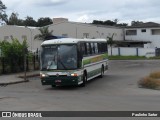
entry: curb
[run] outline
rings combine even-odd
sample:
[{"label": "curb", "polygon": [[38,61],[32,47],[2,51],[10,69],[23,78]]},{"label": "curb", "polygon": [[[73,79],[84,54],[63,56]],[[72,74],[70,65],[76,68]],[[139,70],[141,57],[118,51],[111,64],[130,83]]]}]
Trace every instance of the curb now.
[{"label": "curb", "polygon": [[24,81],[23,79],[22,81],[18,81],[5,83],[0,83],[0,85],[5,85],[16,84],[25,82],[29,82],[29,80]]},{"label": "curb", "polygon": [[[33,77],[37,77],[41,75],[38,73],[36,74],[29,75],[25,76],[28,78]],[[24,75],[19,75],[18,78],[24,78]]]},{"label": "curb", "polygon": [[[7,82],[5,83],[0,83],[1,86],[5,86],[8,85],[21,83],[25,82],[29,82],[28,78],[27,80],[22,80],[10,82],[5,81]],[[37,74],[28,75],[25,77],[29,78],[33,77],[37,77],[41,75],[39,73]],[[24,78],[24,75],[18,75],[20,76],[16,76],[19,78]]]}]

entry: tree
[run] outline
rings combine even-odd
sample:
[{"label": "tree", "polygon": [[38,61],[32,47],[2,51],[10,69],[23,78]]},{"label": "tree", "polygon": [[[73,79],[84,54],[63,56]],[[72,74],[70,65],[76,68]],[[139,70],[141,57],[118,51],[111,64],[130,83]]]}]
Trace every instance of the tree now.
[{"label": "tree", "polygon": [[131,26],[136,26],[139,25],[144,23],[141,21],[132,21],[131,24]]},{"label": "tree", "polygon": [[8,25],[17,25],[18,23],[18,13],[14,13],[14,11],[9,18],[8,23]]},{"label": "tree", "polygon": [[125,27],[129,25],[126,23],[120,23],[115,26],[120,27]]},{"label": "tree", "polygon": [[116,23],[118,20],[119,19],[114,19],[117,20],[116,22],[110,20],[103,21],[93,20],[92,24],[103,25],[108,25],[112,26],[116,25]]},{"label": "tree", "polygon": [[41,27],[46,26],[48,25],[53,24],[52,19],[51,19],[48,17],[42,18],[44,17],[40,18],[39,18],[37,22],[37,27]]},{"label": "tree", "polygon": [[101,21],[97,20],[93,20],[92,24],[101,25],[107,25],[111,26],[124,27],[128,26],[128,24],[126,23],[118,23],[118,19],[114,19],[113,21],[111,20]]},{"label": "tree", "polygon": [[52,36],[53,30],[50,31],[48,30],[49,26],[45,26],[47,27],[43,27],[39,28],[40,34],[38,34],[33,38],[36,39],[37,39],[45,41],[46,38],[50,36]]},{"label": "tree", "polygon": [[107,37],[108,39],[107,43],[110,45],[111,49],[111,57],[112,55],[112,47],[115,42],[113,40],[114,34],[114,32],[110,38],[109,36]]},{"label": "tree", "polygon": [[119,20],[118,19],[114,19],[113,21],[115,24],[119,24],[118,23]]},{"label": "tree", "polygon": [[27,15],[26,20],[24,20],[25,27],[26,26],[31,26],[36,27],[37,26],[37,22],[33,19],[33,17],[28,16]]},{"label": "tree", "polygon": [[18,13],[14,13],[14,11],[9,18],[8,21],[7,25],[13,25],[24,26],[24,20],[18,18],[19,14]]},{"label": "tree", "polygon": [[99,24],[103,25],[104,24],[103,21],[93,20],[92,24]]},{"label": "tree", "polygon": [[117,24],[115,22],[110,20],[106,20],[105,22],[104,20],[104,25],[108,25],[113,26]]},{"label": "tree", "polygon": [[1,0],[0,1],[0,21],[2,24],[3,20],[6,24],[8,22],[8,18],[6,17],[8,17],[5,11],[7,7],[5,6]]}]

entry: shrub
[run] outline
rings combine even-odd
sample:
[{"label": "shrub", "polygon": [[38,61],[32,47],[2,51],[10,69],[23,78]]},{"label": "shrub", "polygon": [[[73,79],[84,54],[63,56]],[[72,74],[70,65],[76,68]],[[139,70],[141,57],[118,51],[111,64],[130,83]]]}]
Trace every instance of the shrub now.
[{"label": "shrub", "polygon": [[3,63],[5,67],[3,68],[6,69],[2,72],[7,73],[13,72],[12,73],[20,71],[22,71],[24,66],[24,56],[26,53],[24,52],[27,52],[28,44],[27,46],[27,41],[25,40],[21,43],[16,39],[12,38],[12,41],[9,42],[4,40],[5,41],[1,41],[0,44],[1,52],[2,50]]},{"label": "shrub", "polygon": [[156,72],[150,73],[150,76],[151,78],[160,79],[160,71]]},{"label": "shrub", "polygon": [[156,89],[160,86],[160,80],[155,79],[150,77],[144,77],[146,78],[142,78],[139,82],[138,84],[143,87],[147,88]]}]

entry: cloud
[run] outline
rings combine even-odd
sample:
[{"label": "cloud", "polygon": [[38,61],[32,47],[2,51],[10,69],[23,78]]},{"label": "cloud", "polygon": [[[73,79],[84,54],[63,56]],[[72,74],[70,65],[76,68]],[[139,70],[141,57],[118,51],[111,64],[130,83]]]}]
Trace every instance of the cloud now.
[{"label": "cloud", "polygon": [[119,22],[123,21],[136,20],[155,20],[160,22],[159,16],[160,10],[160,0],[120,0],[122,1],[116,0],[110,0],[112,1],[104,0],[95,1],[91,0],[78,0],[80,1],[72,0],[22,0],[2,0],[7,7],[7,11],[15,11],[19,13],[20,17],[23,16],[23,17],[28,15],[34,17],[34,18],[45,17],[55,17],[53,16],[65,17],[70,18],[68,19],[72,21],[85,22],[91,22],[94,20],[113,20],[117,18]]},{"label": "cloud", "polygon": [[30,0],[30,4],[38,6],[53,6],[66,4],[68,2],[65,0],[38,0],[36,1]]},{"label": "cloud", "polygon": [[11,9],[16,9],[17,7],[21,7],[22,10],[23,7],[27,7],[32,6],[32,7],[37,6],[35,7],[40,6],[42,6],[40,7],[45,6],[43,7],[48,6],[62,5],[68,2],[66,1],[68,0],[5,0],[4,3],[4,5],[5,3],[7,7]]},{"label": "cloud", "polygon": [[77,20],[77,22],[88,22],[89,18],[89,16],[87,15],[84,15],[80,16]]}]

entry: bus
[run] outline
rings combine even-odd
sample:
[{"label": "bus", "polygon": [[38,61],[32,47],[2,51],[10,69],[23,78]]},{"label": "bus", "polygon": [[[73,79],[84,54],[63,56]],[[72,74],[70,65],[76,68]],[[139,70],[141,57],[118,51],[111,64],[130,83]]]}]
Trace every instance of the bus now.
[{"label": "bus", "polygon": [[98,76],[102,77],[104,76],[104,72],[108,70],[108,56],[107,41],[104,39],[79,39],[67,38],[63,38],[61,39],[56,39],[44,41],[41,45],[40,70],[41,81],[42,85],[51,85],[52,87],[61,86],[85,86],[87,81],[88,81]]}]

